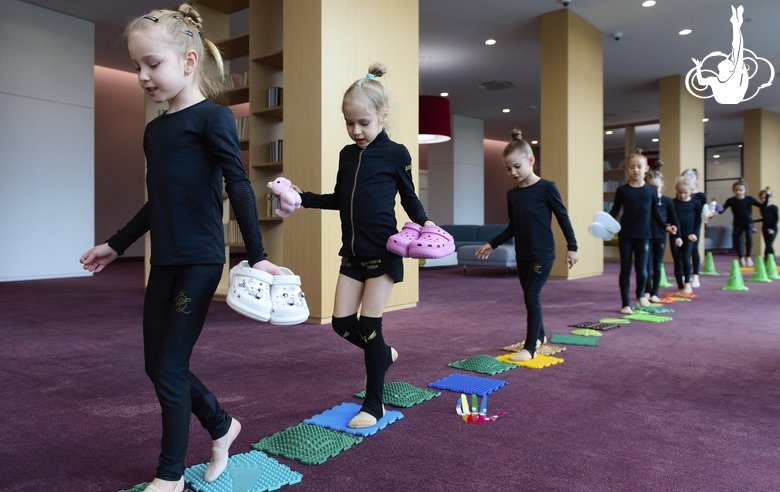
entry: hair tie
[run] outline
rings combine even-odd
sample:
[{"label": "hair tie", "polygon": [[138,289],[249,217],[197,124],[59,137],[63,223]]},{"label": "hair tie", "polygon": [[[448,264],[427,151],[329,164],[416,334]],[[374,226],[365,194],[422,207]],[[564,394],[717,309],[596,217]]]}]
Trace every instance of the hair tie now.
[{"label": "hair tie", "polygon": [[369,80],[376,80],[376,78],[373,74],[369,73],[368,73],[365,78]]}]

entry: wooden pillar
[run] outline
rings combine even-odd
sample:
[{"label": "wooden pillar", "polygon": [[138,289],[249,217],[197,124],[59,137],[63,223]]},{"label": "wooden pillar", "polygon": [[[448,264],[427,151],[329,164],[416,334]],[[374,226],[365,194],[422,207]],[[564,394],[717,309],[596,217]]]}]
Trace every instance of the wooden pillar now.
[{"label": "wooden pillar", "polygon": [[[743,112],[744,130],[743,163],[745,180],[748,185],[748,194],[758,199],[759,191],[767,186],[771,188],[773,193],[773,203],[777,204],[778,191],[780,191],[780,114],[763,109],[754,109]],[[759,233],[755,236],[757,240],[752,252],[753,255],[762,255],[764,248],[763,236]],[[759,218],[760,212],[754,208],[753,214],[755,218]]]},{"label": "wooden pillar", "polygon": [[602,33],[570,10],[565,9],[543,15],[541,23],[541,143],[544,148],[544,178],[556,182],[569,213],[579,246],[579,263],[570,271],[565,262],[566,242],[557,224],[552,224],[555,235],[557,260],[550,277],[569,279],[599,275],[603,272],[603,242],[589,235],[587,229],[595,213],[603,208],[602,194],[603,178],[603,58]]},{"label": "wooden pillar", "polygon": [[[419,9],[417,0],[284,0],[284,105],[285,175],[303,189],[318,193],[332,193],[336,178],[340,149],[352,142],[347,134],[341,108],[344,93],[351,83],[365,76],[371,63],[382,62],[388,69],[381,81],[388,90],[390,101],[389,125],[391,138],[407,147],[412,155],[414,175],[418,175],[418,47]],[[340,223],[338,211],[313,210],[298,211],[283,221],[284,264],[301,276],[311,314],[310,323],[330,323],[340,258]],[[418,299],[418,261],[405,259],[405,281],[396,285],[388,305],[389,310],[416,306]],[[397,210],[398,221],[401,225],[408,219],[398,203]],[[357,30],[365,30],[369,34],[356,36]],[[392,33],[391,41],[382,33]]]},{"label": "wooden pillar", "polygon": [[[659,79],[659,142],[659,156],[664,164],[662,170],[665,180],[665,195],[675,197],[675,181],[685,169],[695,168],[699,171],[698,186],[702,191],[706,178],[704,162],[704,100],[691,95],[685,87],[684,76],[676,75]],[[704,237],[702,227],[698,243],[700,258],[704,260]],[[668,263],[672,261],[671,248],[667,248],[664,260]]]}]

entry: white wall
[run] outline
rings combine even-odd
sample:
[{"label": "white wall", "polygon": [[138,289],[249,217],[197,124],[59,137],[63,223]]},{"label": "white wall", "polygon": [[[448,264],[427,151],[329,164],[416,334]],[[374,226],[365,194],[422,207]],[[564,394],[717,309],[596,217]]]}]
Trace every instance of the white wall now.
[{"label": "white wall", "polygon": [[0,281],[80,276],[85,274],[77,260],[94,243],[94,24],[16,0],[0,0]]}]

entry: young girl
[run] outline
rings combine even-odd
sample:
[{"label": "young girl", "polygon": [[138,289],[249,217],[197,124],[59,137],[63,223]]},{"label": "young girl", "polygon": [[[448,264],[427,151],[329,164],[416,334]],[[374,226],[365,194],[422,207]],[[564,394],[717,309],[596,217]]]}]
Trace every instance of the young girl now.
[{"label": "young girl", "polygon": [[[647,279],[644,297],[649,298],[651,302],[659,302],[658,294],[661,277],[661,271],[666,245],[666,231],[654,221],[651,224],[651,238],[649,242],[649,250],[647,268]],[[671,198],[663,195],[664,177],[659,168],[664,164],[658,160],[644,178],[647,184],[657,187],[657,195],[656,206],[662,219],[667,223],[678,225],[675,209]]]},{"label": "young girl", "polygon": [[691,275],[691,261],[692,251],[696,246],[701,225],[702,203],[690,197],[693,187],[686,176],[679,176],[675,184],[676,197],[673,202],[679,226],[672,250],[675,263],[675,275],[678,286],[678,294],[692,294]]},{"label": "young girl", "polygon": [[406,147],[390,140],[384,128],[388,113],[388,97],[384,87],[377,79],[385,74],[385,67],[374,63],[366,76],[350,85],[343,97],[342,110],[348,135],[355,143],[341,149],[334,193],[320,195],[294,188],[302,194],[302,207],[339,210],[342,228],[341,266],[337,283],[332,324],[333,330],[348,341],[363,349],[366,368],[366,395],[361,411],[347,424],[351,428],[364,428],[373,426],[384,416],[383,391],[385,372],[398,356],[397,352],[385,343],[382,331],[382,315],[394,284],[403,280],[403,265],[401,256],[390,253],[386,248],[387,239],[397,233],[394,206],[397,192],[408,216],[419,225],[436,225],[428,219],[421,203],[415,194],[411,170],[411,157]]},{"label": "young girl", "polygon": [[[698,170],[694,168],[689,168],[680,175],[688,178],[691,189],[691,198],[701,203],[703,211],[705,206],[709,207],[706,194],[698,190],[698,181],[699,177]],[[700,263],[700,257],[699,248],[696,244],[693,248],[691,257],[692,261],[692,276],[691,285],[694,289],[700,287],[699,273]],[[710,216],[709,209],[708,213],[702,217],[702,222],[706,223]],[[695,235],[700,236],[702,231],[697,231]]]},{"label": "young girl", "polygon": [[[763,208],[763,204],[751,196],[746,196],[747,186],[744,180],[740,179],[732,187],[734,197],[730,197],[723,205],[723,211],[731,207],[733,214],[733,231],[732,233],[733,245],[738,255],[740,262],[743,267],[752,267],[754,263],[751,257],[752,245],[752,235],[754,222],[752,216],[752,206]],[[743,252],[743,237],[744,239],[745,248]]]},{"label": "young girl", "polygon": [[255,196],[240,159],[241,152],[231,110],[209,100],[218,94],[222,75],[222,59],[214,44],[205,36],[198,12],[188,4],[182,4],[177,11],[157,10],[131,21],[125,30],[129,52],[141,86],[153,102],[169,104],[167,112],[147,125],[143,141],[147,164],[148,201],[128,224],[105,243],[92,248],[79,259],[86,269],[97,274],[149,230],[151,237],[151,269],[144,301],[143,326],[145,369],[154,386],[162,411],[162,446],[155,480],[144,490],[148,492],[181,492],[184,488],[183,476],[191,413],[195,415],[212,438],[211,459],[204,478],[208,482],[215,481],[226,467],[229,447],[241,430],[239,422],[226,414],[215,397],[189,369],[189,360],[204,323],[208,308],[221,277],[225,257],[222,218],[222,178],[246,243],[248,258],[253,267],[272,274],[283,274],[279,268],[266,260],[259,228]]},{"label": "young girl", "polygon": [[616,219],[622,208],[621,229],[619,233],[620,272],[619,283],[621,291],[622,305],[621,314],[632,314],[629,297],[631,268],[631,260],[633,255],[636,269],[636,296],[641,306],[649,306],[649,301],[644,295],[647,278],[646,268],[649,246],[648,241],[651,236],[651,220],[655,221],[661,228],[670,232],[676,231],[675,227],[666,224],[660,215],[656,206],[657,200],[657,188],[644,182],[647,169],[647,159],[638,148],[636,153],[630,155],[626,165],[627,183],[618,187],[615,194],[614,205],[609,213]]},{"label": "young girl", "polygon": [[759,193],[759,199],[764,205],[761,210],[762,218],[762,232],[765,243],[764,260],[770,254],[774,255],[773,243],[777,235],[778,215],[778,209],[776,205],[770,204],[772,193],[768,187]]},{"label": "young girl", "polygon": [[576,239],[565,206],[555,183],[541,178],[534,173],[535,158],[529,144],[522,139],[520,130],[515,129],[512,133],[512,140],[504,149],[502,159],[508,175],[518,184],[507,192],[509,224],[505,230],[476,252],[476,256],[482,259],[488,258],[495,248],[514,237],[518,272],[527,312],[527,331],[523,349],[509,358],[518,361],[530,360],[535,357],[537,347],[544,343],[545,338],[541,301],[541,291],[551,271],[555,257],[555,247],[551,225],[551,216],[555,215],[567,241],[566,261],[570,269],[578,260]]}]

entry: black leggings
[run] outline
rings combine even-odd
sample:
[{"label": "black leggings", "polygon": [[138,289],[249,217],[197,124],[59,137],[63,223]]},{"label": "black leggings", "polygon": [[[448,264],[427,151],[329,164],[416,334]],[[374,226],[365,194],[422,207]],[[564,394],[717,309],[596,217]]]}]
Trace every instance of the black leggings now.
[{"label": "black leggings", "polygon": [[691,282],[691,261],[692,251],[697,245],[697,243],[691,242],[687,238],[683,238],[683,244],[680,248],[673,244],[671,245],[671,249],[675,264],[674,271],[677,284],[679,289],[683,289],[685,284]]},{"label": "black leggings", "polygon": [[634,262],[636,270],[636,298],[643,297],[647,280],[647,275],[646,271],[647,263],[647,258],[649,251],[648,239],[623,238],[619,238],[620,268],[619,282],[623,307],[631,305],[629,297],[631,268],[632,255],[634,258]]},{"label": "black leggings", "polygon": [[[698,245],[698,241],[692,249],[691,257],[692,263],[692,275],[699,275],[700,259],[700,255]],[[698,233],[696,233],[697,237],[701,239],[701,235]]]},{"label": "black leggings", "polygon": [[156,477],[163,480],[178,481],[184,473],[184,462],[187,450],[191,413],[195,415],[214,441],[228,432],[232,420],[220,407],[214,395],[189,370],[189,360],[204,323],[209,306],[222,274],[222,264],[211,265],[152,266],[144,301],[143,328],[145,369],[154,386],[162,411],[162,429],[161,450]]},{"label": "black leggings", "polygon": [[[747,225],[733,225],[733,231],[732,235],[733,245],[737,253],[740,258],[746,257],[751,255],[753,242],[752,235],[753,224],[749,224]],[[745,253],[743,255],[743,237],[744,235]]]},{"label": "black leggings", "polygon": [[647,268],[646,266],[647,278],[645,292],[658,297],[661,277],[661,270],[665,253],[666,237],[649,240],[649,251],[647,257]]},{"label": "black leggings", "polygon": [[765,243],[764,260],[770,254],[774,254],[773,243],[777,235],[777,231],[770,235],[766,229],[762,229],[762,232]]},{"label": "black leggings", "polygon": [[527,315],[527,330],[524,348],[534,355],[537,342],[545,336],[541,298],[541,291],[549,276],[554,262],[553,258],[546,260],[535,260],[517,261],[518,276],[522,287]]}]

